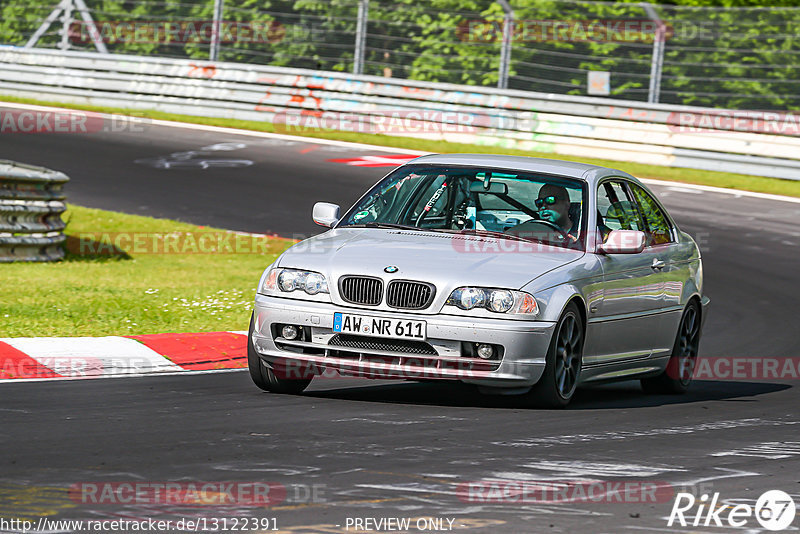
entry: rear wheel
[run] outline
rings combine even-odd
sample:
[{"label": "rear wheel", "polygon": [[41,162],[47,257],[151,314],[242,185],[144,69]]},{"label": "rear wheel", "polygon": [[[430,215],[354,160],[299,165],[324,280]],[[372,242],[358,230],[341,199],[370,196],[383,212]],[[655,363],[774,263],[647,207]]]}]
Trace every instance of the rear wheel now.
[{"label": "rear wheel", "polygon": [[546,357],[546,367],[541,379],[533,387],[527,395],[532,405],[545,407],[562,408],[568,405],[575,392],[582,365],[582,355],[584,340],[584,327],[577,306],[571,302],[564,311],[556,326]]},{"label": "rear wheel", "polygon": [[302,377],[292,378],[288,378],[288,373],[283,373],[287,378],[280,377],[262,361],[255,349],[253,343],[252,336],[254,329],[254,314],[251,318],[248,336],[248,366],[251,377],[256,386],[263,390],[275,393],[292,394],[298,394],[304,391],[313,378],[305,378],[309,373],[303,373]]},{"label": "rear wheel", "polygon": [[692,299],[687,306],[683,314],[672,353],[666,369],[663,373],[657,376],[640,380],[643,390],[648,393],[682,394],[686,392],[691,384],[697,361],[700,336],[700,311],[697,302]]}]

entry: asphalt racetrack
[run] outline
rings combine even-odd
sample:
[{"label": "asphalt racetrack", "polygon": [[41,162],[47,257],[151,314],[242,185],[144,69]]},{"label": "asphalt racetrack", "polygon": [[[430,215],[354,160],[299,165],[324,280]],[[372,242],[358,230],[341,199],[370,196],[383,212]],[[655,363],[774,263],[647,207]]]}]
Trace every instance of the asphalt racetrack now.
[{"label": "asphalt racetrack", "polygon": [[[511,398],[479,396],[467,386],[343,379],[316,380],[304,396],[271,395],[254,388],[246,371],[184,376],[4,384],[0,386],[0,517],[95,519],[106,518],[272,518],[283,532],[357,532],[355,518],[439,518],[442,529],[467,533],[580,532],[726,532],[732,527],[666,526],[676,491],[719,495],[720,502],[753,504],[765,490],[782,489],[800,502],[800,378],[698,381],[686,396],[645,396],[635,381],[580,390],[567,411],[522,410]],[[2,135],[0,157],[63,170],[71,177],[67,196],[74,204],[182,220],[209,226],[293,236],[317,233],[309,214],[314,201],[323,200],[348,205],[390,168],[352,166],[327,160],[387,155],[374,150],[147,125],[145,131],[96,134]],[[662,185],[653,187],[680,225],[697,239],[704,254],[705,290],[713,302],[701,345],[701,357],[780,358],[800,356],[797,305],[800,300],[800,204]],[[283,485],[286,495],[271,507],[116,504],[85,504],[68,491],[74,484],[125,481],[207,481],[270,482]],[[573,487],[580,482],[654,484],[672,489],[667,497],[577,499],[493,499],[485,491],[465,492],[464,488],[486,488],[487,479]],[[762,527],[752,517],[741,531],[756,532]]]}]

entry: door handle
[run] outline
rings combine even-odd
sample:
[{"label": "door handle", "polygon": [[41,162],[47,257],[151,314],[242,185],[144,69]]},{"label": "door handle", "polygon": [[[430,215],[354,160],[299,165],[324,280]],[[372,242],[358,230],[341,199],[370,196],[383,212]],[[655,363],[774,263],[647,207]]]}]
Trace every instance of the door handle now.
[{"label": "door handle", "polygon": [[665,262],[656,258],[654,258],[651,267],[654,270],[660,270],[664,268],[665,266]]}]

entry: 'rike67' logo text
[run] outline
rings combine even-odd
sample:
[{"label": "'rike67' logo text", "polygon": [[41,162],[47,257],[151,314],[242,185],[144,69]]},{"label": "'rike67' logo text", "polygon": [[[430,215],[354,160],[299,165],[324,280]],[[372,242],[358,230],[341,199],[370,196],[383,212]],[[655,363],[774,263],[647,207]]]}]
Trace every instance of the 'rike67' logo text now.
[{"label": "'rike67' logo text", "polygon": [[757,500],[754,507],[748,504],[731,504],[719,502],[719,493],[714,493],[710,500],[707,494],[702,495],[698,500],[690,493],[677,493],[667,524],[671,527],[676,523],[683,527],[689,526],[696,527],[744,527],[753,517],[765,529],[771,531],[780,531],[788,528],[794,520],[796,515],[796,509],[794,501],[791,496],[780,490],[771,490],[762,494]]}]

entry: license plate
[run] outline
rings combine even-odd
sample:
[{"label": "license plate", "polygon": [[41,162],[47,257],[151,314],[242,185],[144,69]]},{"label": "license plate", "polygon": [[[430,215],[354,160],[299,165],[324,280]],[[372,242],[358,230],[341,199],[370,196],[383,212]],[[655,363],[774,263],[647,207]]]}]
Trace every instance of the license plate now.
[{"label": "license plate", "polygon": [[345,333],[392,338],[426,340],[426,321],[421,321],[375,317],[343,313],[334,313],[333,331],[339,333]]}]

